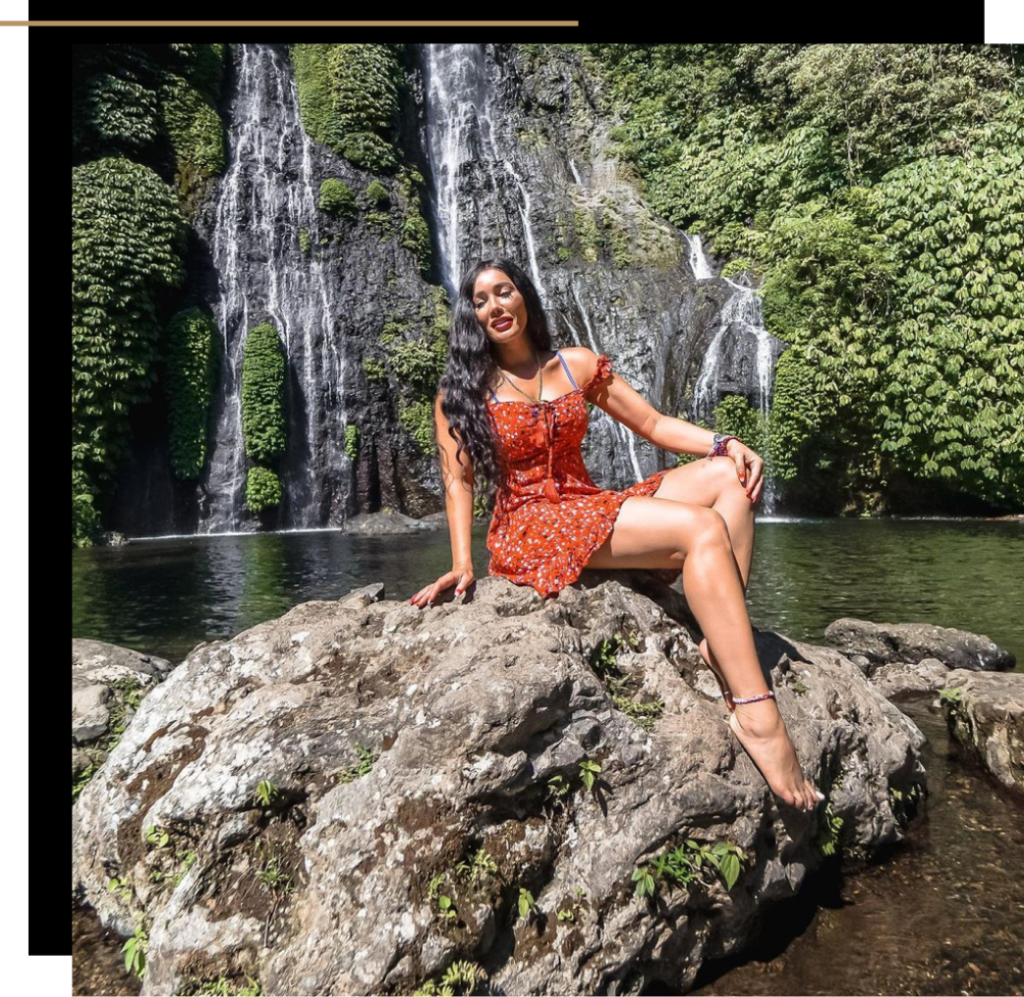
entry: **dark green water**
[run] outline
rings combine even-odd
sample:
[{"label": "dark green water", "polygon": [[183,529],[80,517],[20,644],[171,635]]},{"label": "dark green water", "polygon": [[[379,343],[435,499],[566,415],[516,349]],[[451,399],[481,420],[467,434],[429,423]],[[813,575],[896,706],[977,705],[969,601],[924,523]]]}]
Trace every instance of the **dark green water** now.
[{"label": "dark green water", "polygon": [[[354,588],[375,581],[385,582],[387,598],[407,598],[452,566],[447,529],[413,536],[354,537],[331,531],[170,538],[73,551],[73,635],[112,642],[180,662],[198,642],[229,637],[309,599],[336,599]],[[849,616],[880,622],[925,622],[983,633],[1016,655],[1018,670],[1024,670],[1024,615],[1018,611],[1024,586],[1024,527],[1018,522],[966,520],[757,520],[754,555],[747,595],[751,621],[761,629],[774,629],[799,640],[821,641],[824,628],[838,617]],[[483,525],[473,530],[474,563],[479,577],[485,576],[489,558]]]}]

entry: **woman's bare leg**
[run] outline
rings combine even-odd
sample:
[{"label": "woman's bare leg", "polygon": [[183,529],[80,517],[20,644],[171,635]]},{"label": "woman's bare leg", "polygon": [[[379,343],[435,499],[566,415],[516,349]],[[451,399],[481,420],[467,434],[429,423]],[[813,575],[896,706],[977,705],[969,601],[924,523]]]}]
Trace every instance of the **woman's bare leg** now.
[{"label": "woman's bare leg", "polygon": [[[713,508],[721,514],[728,528],[733,552],[745,592],[749,581],[754,541],[754,512],[756,504],[748,499],[747,486],[740,482],[734,461],[723,455],[713,458],[702,458],[671,470],[663,479],[653,497],[693,503]],[[712,669],[722,676],[721,666],[704,637],[698,644],[699,652]]]},{"label": "woman's bare leg", "polygon": [[[712,647],[734,695],[746,698],[769,690],[755,650],[740,577],[723,516],[715,510],[695,504],[652,497],[632,496],[622,504],[612,533],[587,563],[590,568],[681,567],[688,603]],[[803,775],[794,749],[774,699],[741,705],[735,709],[744,711],[741,725],[735,712],[729,715],[732,730],[762,771],[771,789],[785,802],[810,810],[817,801],[817,789]]]}]

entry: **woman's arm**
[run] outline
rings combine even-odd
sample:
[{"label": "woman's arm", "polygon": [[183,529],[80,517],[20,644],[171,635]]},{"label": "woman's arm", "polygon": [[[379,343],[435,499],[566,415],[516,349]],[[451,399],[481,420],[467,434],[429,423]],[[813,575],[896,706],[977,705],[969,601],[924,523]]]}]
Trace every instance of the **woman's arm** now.
[{"label": "woman's arm", "polygon": [[[662,414],[620,376],[613,373],[610,379],[588,392],[588,399],[633,431],[656,446],[677,453],[706,455],[714,443],[714,432],[697,426],[691,422]],[[597,356],[590,348],[574,347],[561,350],[567,359],[571,358],[575,369],[582,369],[584,376],[578,382],[584,385],[594,376],[597,366]]]},{"label": "woman's arm", "polygon": [[439,448],[442,479],[445,489],[446,509],[449,526],[453,560],[453,570],[472,569],[471,532],[473,512],[474,482],[472,467],[468,453],[464,451],[461,456],[461,462],[456,459],[457,443],[449,433],[449,423],[441,407],[442,393],[438,393],[435,403],[435,422]]}]

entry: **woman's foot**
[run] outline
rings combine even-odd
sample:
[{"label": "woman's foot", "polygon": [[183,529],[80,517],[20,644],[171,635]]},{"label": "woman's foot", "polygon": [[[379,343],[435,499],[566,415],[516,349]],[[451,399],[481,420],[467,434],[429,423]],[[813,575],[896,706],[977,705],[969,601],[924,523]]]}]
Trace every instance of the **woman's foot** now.
[{"label": "woman's foot", "polygon": [[729,687],[719,669],[712,661],[706,638],[703,638],[698,645],[700,653],[703,659],[715,676],[717,681],[725,703],[730,712],[735,709]]},{"label": "woman's foot", "polygon": [[746,752],[758,768],[770,788],[781,800],[802,810],[812,810],[824,797],[810,781],[804,777],[793,745],[774,699],[766,699],[752,704],[737,704],[727,721]]}]

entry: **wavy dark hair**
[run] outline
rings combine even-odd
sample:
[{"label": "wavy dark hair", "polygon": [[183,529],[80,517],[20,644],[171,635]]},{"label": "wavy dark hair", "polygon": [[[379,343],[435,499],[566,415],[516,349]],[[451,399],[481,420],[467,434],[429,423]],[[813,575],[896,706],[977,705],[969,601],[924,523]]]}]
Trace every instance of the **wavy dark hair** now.
[{"label": "wavy dark hair", "polygon": [[453,310],[449,342],[448,364],[438,386],[443,393],[441,408],[449,423],[449,433],[458,443],[456,456],[461,464],[463,453],[468,453],[472,466],[475,483],[483,484],[489,505],[501,473],[491,423],[486,406],[486,394],[497,370],[495,348],[478,320],[473,303],[473,294],[476,278],[484,270],[493,268],[502,271],[513,283],[523,298],[527,313],[526,333],[537,352],[551,350],[551,337],[546,315],[535,285],[527,273],[507,258],[479,260],[462,278]]}]

